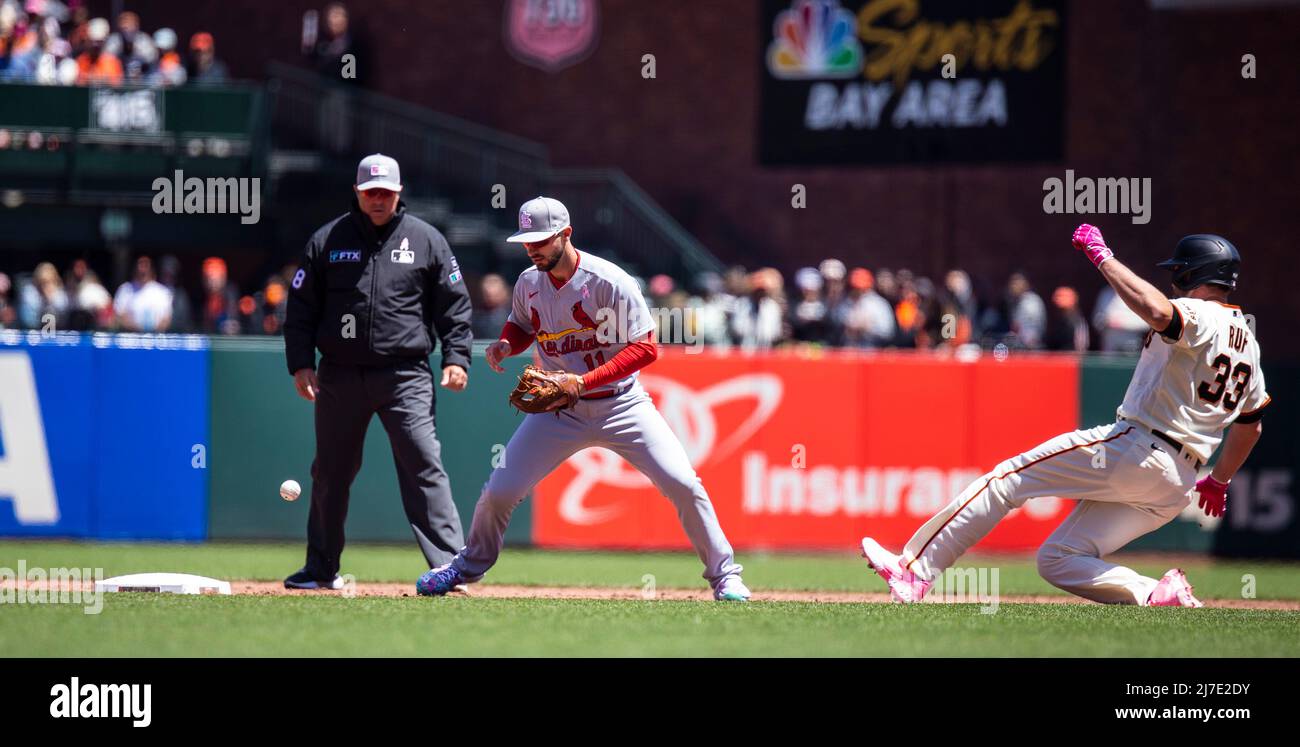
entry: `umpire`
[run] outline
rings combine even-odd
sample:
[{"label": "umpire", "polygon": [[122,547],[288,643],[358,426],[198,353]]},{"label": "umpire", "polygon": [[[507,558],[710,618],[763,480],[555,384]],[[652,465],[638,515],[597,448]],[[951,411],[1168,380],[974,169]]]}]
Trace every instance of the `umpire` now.
[{"label": "umpire", "polygon": [[[287,363],[299,395],[315,403],[316,456],[313,464],[306,565],[284,581],[289,589],[342,589],[338,575],[351,485],[361,466],[364,437],[372,416],[377,412],[391,443],[405,513],[429,568],[446,564],[463,545],[461,524],[441,460],[435,429],[435,391],[428,358],[438,337],[442,344],[442,387],[459,392],[467,386],[472,336],[470,300],[455,257],[440,231],[404,211],[398,162],[377,153],[360,161],[351,211],[316,230],[308,243],[301,265],[291,284],[284,330]],[[322,352],[318,371],[315,358],[316,347]]]}]

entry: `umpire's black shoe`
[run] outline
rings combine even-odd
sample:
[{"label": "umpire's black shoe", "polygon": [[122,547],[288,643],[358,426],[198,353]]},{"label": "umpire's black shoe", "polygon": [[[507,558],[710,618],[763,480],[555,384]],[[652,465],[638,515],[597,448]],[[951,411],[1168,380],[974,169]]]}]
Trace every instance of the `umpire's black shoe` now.
[{"label": "umpire's black shoe", "polygon": [[339,576],[335,575],[332,580],[321,580],[311,575],[306,569],[302,569],[285,579],[284,584],[285,588],[294,589],[323,590],[340,590],[344,588],[344,581]]}]

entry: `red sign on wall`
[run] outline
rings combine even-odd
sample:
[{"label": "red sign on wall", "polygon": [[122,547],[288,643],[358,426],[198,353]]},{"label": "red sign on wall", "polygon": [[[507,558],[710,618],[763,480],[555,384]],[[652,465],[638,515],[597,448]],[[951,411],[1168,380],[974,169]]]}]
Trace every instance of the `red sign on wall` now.
[{"label": "red sign on wall", "polygon": [[[838,355],[812,359],[777,354],[754,356],[668,351],[640,376],[642,382],[685,447],[712,500],[726,535],[738,549],[853,549],[864,534],[897,549],[929,518],[969,483],[1001,461],[1078,425],[1078,365],[1072,358],[1024,355],[1003,363],[988,359],[972,362],[898,354]],[[537,486],[534,495],[534,542],[547,547],[689,548],[672,505],[638,472],[610,450],[588,449],[574,455]],[[980,546],[986,549],[1023,550],[1038,546],[1069,511],[1072,502],[1042,497],[1011,513]]]}]

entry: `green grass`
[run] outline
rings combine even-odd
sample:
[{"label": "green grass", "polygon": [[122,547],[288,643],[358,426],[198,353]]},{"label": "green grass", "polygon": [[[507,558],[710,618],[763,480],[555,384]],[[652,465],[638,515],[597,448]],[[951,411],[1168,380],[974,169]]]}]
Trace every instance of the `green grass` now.
[{"label": "green grass", "polygon": [[1231,610],[1186,610],[1068,605],[1003,605],[995,615],[982,615],[976,605],[919,605],[769,603],[744,605],[689,602],[519,600],[458,598],[206,597],[123,595],[107,602],[101,615],[84,615],[79,607],[66,605],[26,606],[0,612],[0,655],[7,656],[656,656],[1201,656],[1300,656],[1295,613]]},{"label": "green grass", "polygon": [[[1014,656],[1300,656],[1300,613],[1225,609],[1191,611],[1093,605],[1001,604],[996,614],[981,614],[978,605],[919,605],[778,603],[720,604],[705,602],[442,598],[343,598],[332,595],[283,597],[185,597],[124,594],[108,598],[100,615],[86,615],[78,605],[19,605],[0,607],[0,656],[282,656]],[[102,567],[107,575],[152,570],[183,571],[230,579],[280,579],[301,565],[302,546],[263,544],[139,544],[0,541],[0,567],[15,569],[20,558],[30,567]],[[697,559],[688,554],[565,553],[509,550],[484,583],[641,587],[643,575],[652,574],[659,588],[704,588]],[[748,581],[755,591],[789,589],[879,592],[884,588],[855,556],[741,554]],[[1300,567],[1282,564],[1200,561],[1182,564],[1205,597],[1241,598],[1242,575],[1253,574],[1260,599],[1300,598]],[[412,547],[356,546],[344,553],[344,569],[360,580],[411,582],[424,568]],[[999,568],[1002,595],[1055,593],[1038,577],[1031,558],[984,556],[965,563]],[[1158,575],[1167,565],[1141,557],[1137,570]]]},{"label": "green grass", "polygon": [[[304,547],[298,544],[262,543],[87,543],[44,541],[0,541],[0,566],[15,569],[20,558],[30,567],[103,567],[107,576],[146,571],[188,572],[225,579],[280,580],[303,565]],[[483,583],[641,588],[645,574],[653,575],[659,588],[705,588],[699,561],[690,553],[565,552],[507,549]],[[739,553],[748,584],[756,590],[884,591],[883,584],[865,569],[864,562],[851,551],[840,554],[791,554]],[[1258,599],[1300,599],[1300,565],[1254,561],[1215,561],[1207,559],[1189,563],[1180,562],[1202,596],[1213,598],[1242,598],[1243,576],[1253,575]],[[344,552],[342,571],[355,575],[360,582],[411,582],[425,569],[421,555],[410,545],[353,545]],[[1001,594],[1062,594],[1039,577],[1032,556],[985,555],[962,558],[963,567],[998,567]],[[1157,578],[1171,563],[1139,555],[1131,567]]]}]

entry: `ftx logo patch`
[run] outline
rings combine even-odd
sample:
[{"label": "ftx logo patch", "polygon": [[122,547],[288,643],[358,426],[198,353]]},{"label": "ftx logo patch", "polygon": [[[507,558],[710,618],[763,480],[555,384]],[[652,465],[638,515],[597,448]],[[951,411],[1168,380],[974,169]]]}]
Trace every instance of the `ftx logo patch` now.
[{"label": "ftx logo patch", "polygon": [[329,255],[329,263],[350,262],[361,262],[361,250],[332,250]]}]

